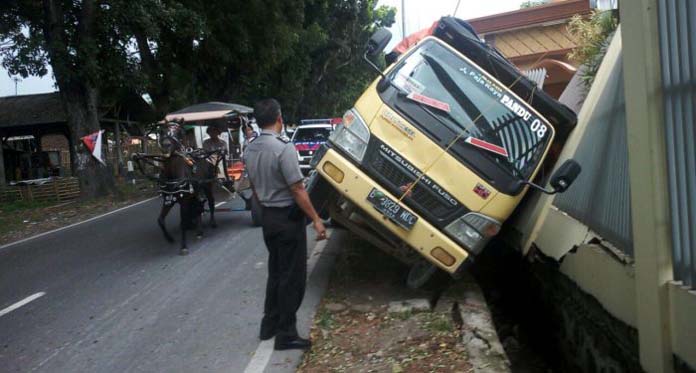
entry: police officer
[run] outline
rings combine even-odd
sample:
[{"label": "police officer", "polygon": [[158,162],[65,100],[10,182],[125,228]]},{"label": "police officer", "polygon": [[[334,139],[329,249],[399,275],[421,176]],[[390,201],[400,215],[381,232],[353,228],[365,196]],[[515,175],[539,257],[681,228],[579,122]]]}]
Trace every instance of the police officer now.
[{"label": "police officer", "polygon": [[280,136],[283,126],[280,104],[275,99],[266,99],[255,104],[254,114],[262,133],[250,143],[245,155],[246,167],[255,194],[263,208],[262,213],[262,227],[264,240],[269,253],[268,274],[264,312],[260,330],[260,339],[265,340],[276,337],[274,346],[276,350],[299,349],[308,349],[311,345],[310,341],[299,336],[296,327],[296,314],[305,293],[307,260],[306,218],[309,217],[317,234],[317,240],[326,239],[326,229],[314,208],[305,189],[296,151],[292,143],[287,138]]}]

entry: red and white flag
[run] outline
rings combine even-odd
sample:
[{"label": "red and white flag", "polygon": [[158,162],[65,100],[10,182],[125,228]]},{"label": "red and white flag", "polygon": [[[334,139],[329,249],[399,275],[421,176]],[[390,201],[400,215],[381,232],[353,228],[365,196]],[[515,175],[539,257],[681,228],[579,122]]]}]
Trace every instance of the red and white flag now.
[{"label": "red and white flag", "polygon": [[83,137],[81,139],[85,145],[96,159],[104,165],[107,165],[102,158],[102,133],[105,131],[103,130],[98,131]]}]

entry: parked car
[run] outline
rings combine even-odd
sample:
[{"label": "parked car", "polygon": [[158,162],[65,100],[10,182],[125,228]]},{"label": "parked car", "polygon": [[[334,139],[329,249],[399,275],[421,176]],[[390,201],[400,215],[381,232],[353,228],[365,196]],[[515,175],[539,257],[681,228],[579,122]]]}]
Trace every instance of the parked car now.
[{"label": "parked car", "polygon": [[327,142],[337,123],[341,122],[339,117],[338,119],[318,119],[302,120],[300,126],[295,130],[291,139],[297,151],[301,169],[306,175],[311,168],[309,163],[315,153],[321,145]]}]

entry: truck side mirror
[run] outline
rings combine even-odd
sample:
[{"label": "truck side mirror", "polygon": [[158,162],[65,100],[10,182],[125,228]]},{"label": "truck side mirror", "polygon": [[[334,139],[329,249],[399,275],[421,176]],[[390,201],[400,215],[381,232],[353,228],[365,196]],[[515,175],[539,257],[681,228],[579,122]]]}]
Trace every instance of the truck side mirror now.
[{"label": "truck side mirror", "polygon": [[392,37],[391,32],[385,28],[380,28],[371,36],[367,44],[366,51],[367,55],[373,58],[383,52],[386,47],[390,41]]},{"label": "truck side mirror", "polygon": [[575,180],[581,171],[581,166],[574,160],[570,159],[565,161],[551,177],[550,184],[556,193],[561,193],[567,190]]}]

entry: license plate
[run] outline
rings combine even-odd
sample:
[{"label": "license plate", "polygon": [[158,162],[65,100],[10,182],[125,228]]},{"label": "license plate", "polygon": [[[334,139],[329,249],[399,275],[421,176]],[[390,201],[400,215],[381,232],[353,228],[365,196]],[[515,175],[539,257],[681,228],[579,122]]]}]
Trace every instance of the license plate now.
[{"label": "license plate", "polygon": [[382,192],[375,188],[367,195],[367,200],[383,215],[399,226],[407,230],[411,230],[419,218],[401,207],[399,204],[388,197]]}]

